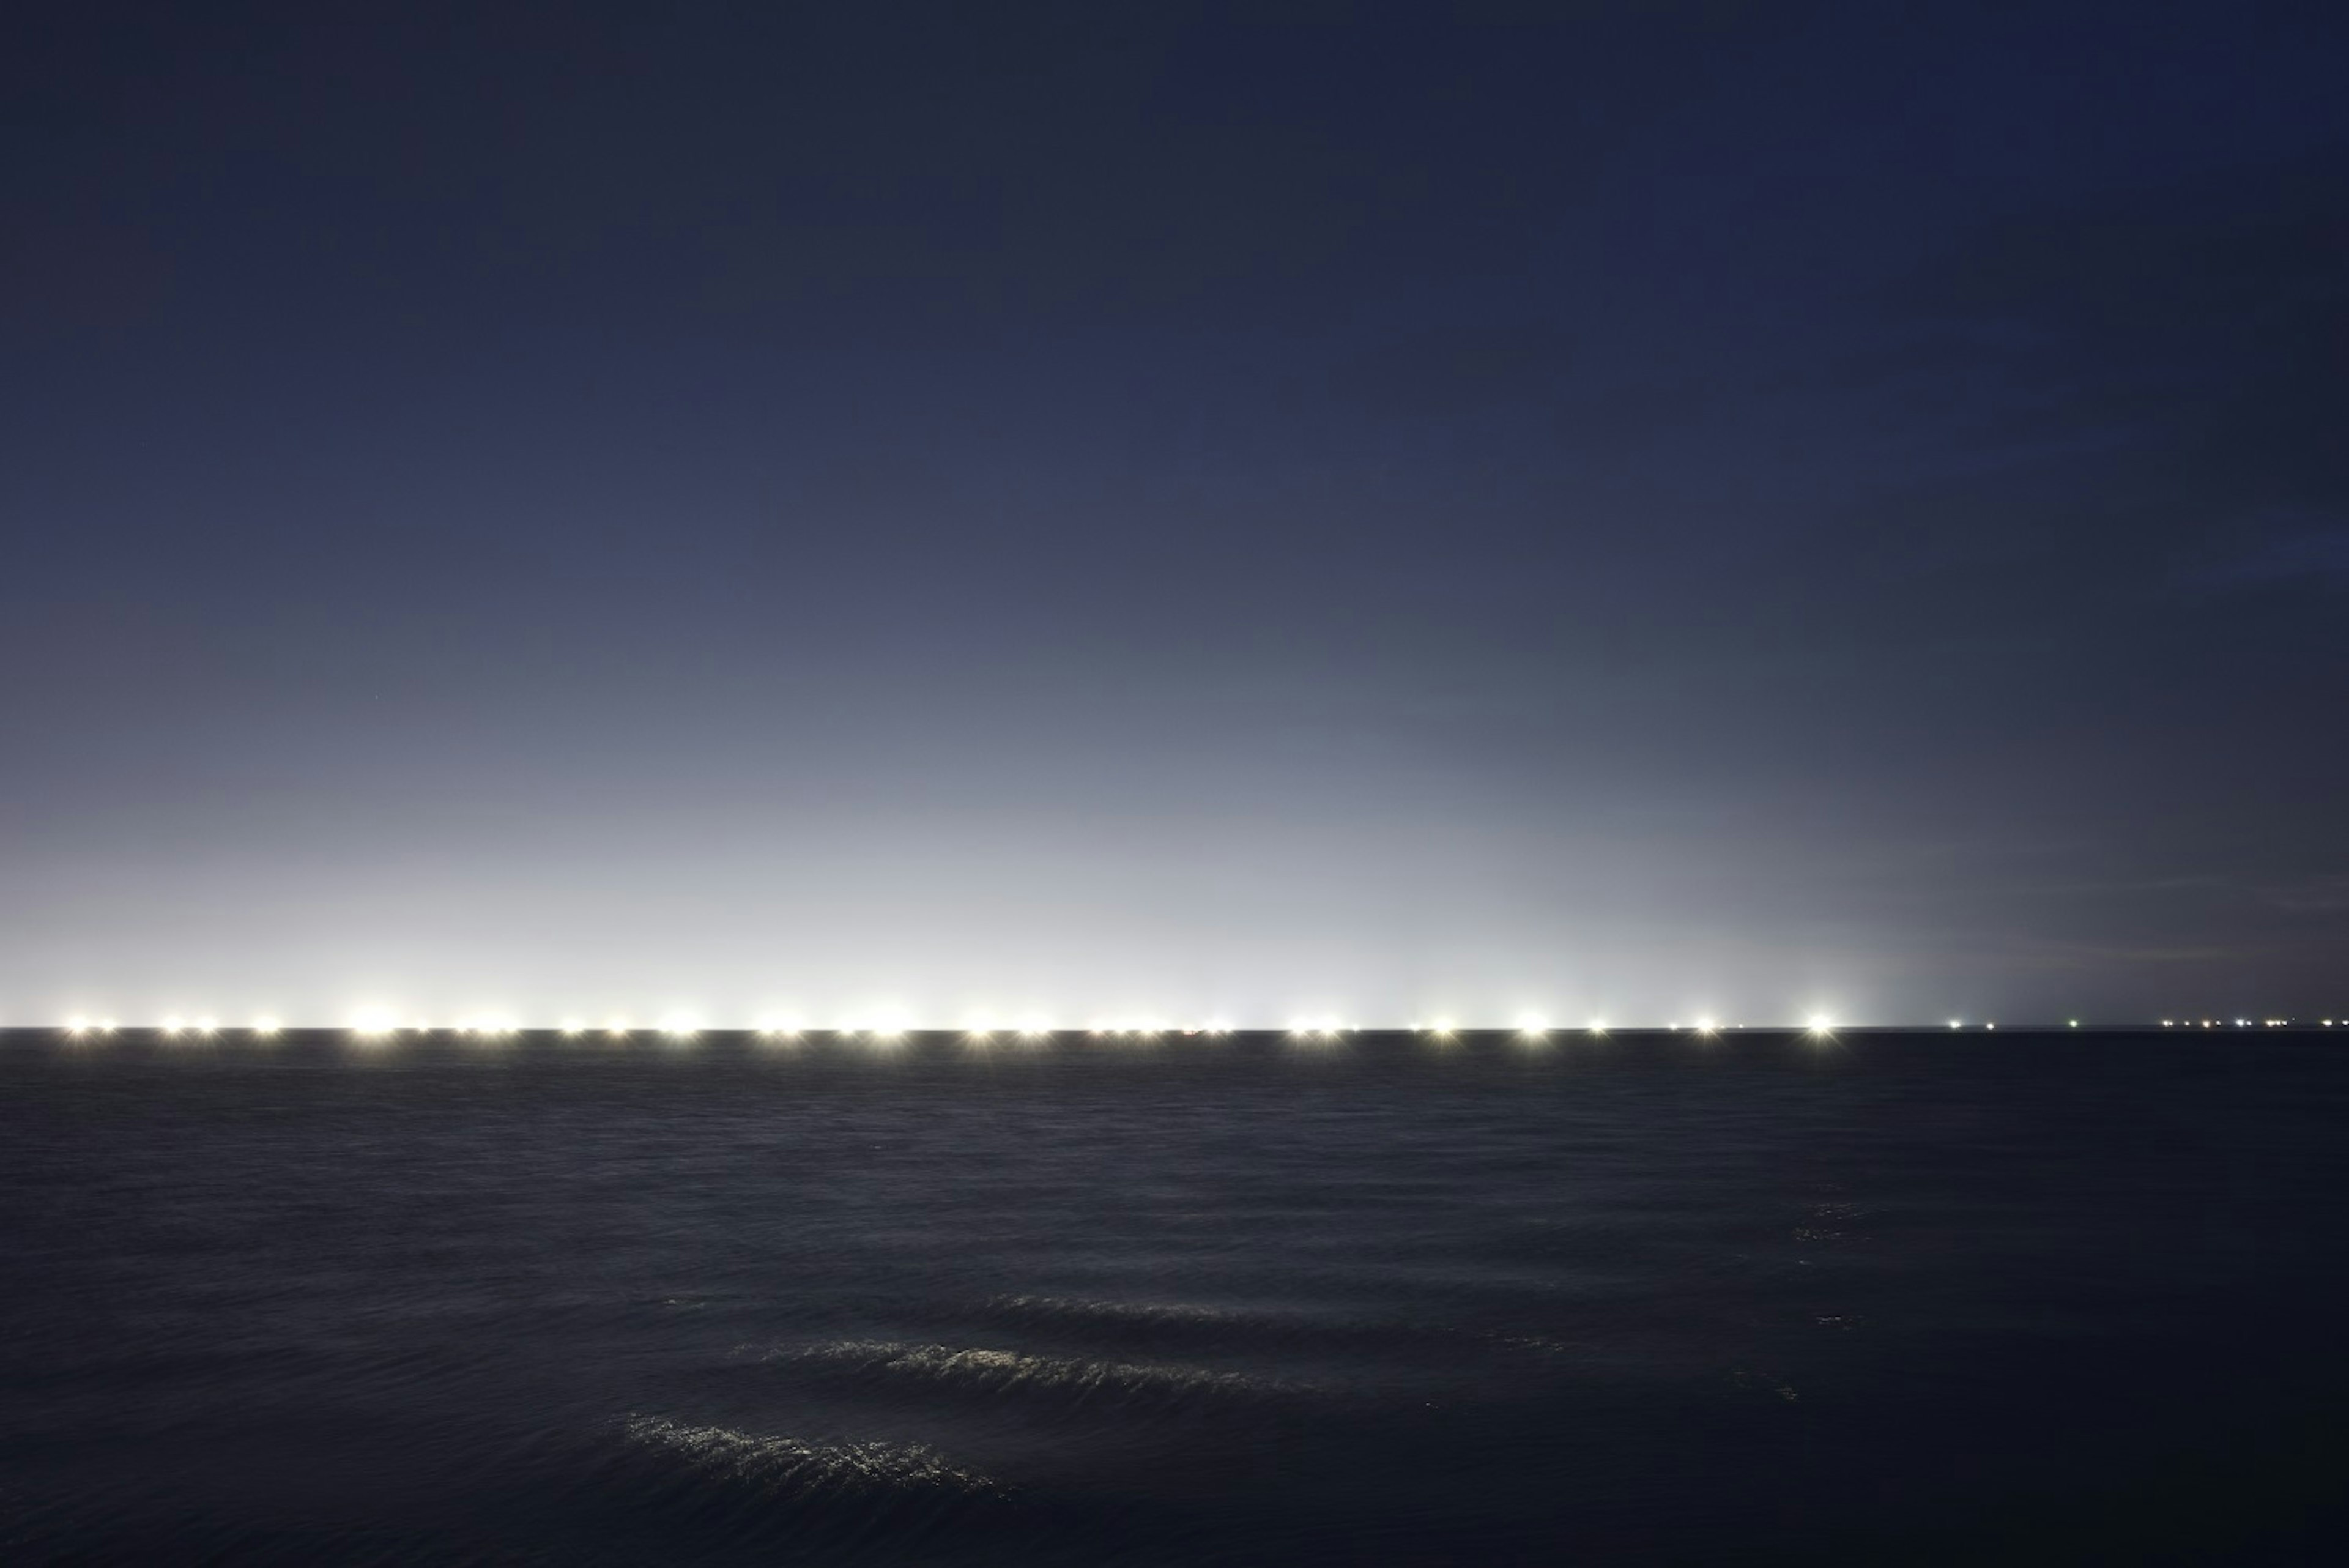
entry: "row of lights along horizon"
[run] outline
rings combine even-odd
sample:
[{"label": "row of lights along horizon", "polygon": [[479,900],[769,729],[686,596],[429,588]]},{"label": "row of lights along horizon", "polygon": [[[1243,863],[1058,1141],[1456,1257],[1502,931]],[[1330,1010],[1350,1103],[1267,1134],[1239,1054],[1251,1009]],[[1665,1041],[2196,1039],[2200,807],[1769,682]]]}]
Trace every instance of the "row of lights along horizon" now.
[{"label": "row of lights along horizon", "polygon": [[[144,1029],[164,1039],[214,1038],[227,1033],[264,1040],[292,1033],[346,1033],[357,1039],[378,1042],[439,1033],[475,1039],[502,1039],[524,1033],[552,1033],[566,1040],[595,1036],[621,1041],[646,1034],[686,1042],[708,1033],[743,1034],[763,1041],[788,1042],[820,1034],[840,1040],[895,1041],[916,1035],[957,1035],[982,1043],[1000,1036],[1037,1042],[1068,1035],[1100,1039],[1219,1038],[1239,1033],[1279,1033],[1297,1040],[1333,1041],[1360,1033],[1406,1033],[1441,1040],[1473,1034],[1545,1038],[1557,1033],[1671,1033],[1711,1036],[1731,1032],[1833,1034],[1840,1028],[1903,1031],[1922,1025],[1842,1025],[1823,1015],[1813,1015],[1802,1023],[1723,1024],[1709,1019],[1657,1025],[1614,1025],[1594,1019],[1578,1031],[1540,1020],[1524,1020],[1513,1026],[1464,1025],[1444,1021],[1393,1029],[1324,1021],[1298,1021],[1279,1028],[1249,1028],[1218,1022],[1193,1026],[1159,1023],[1095,1024],[1079,1030],[1034,1022],[1013,1025],[971,1023],[951,1028],[863,1023],[816,1029],[793,1023],[763,1021],[747,1027],[708,1026],[697,1020],[671,1019],[646,1027],[616,1018],[595,1027],[574,1019],[551,1027],[529,1027],[506,1019],[480,1019],[446,1025],[363,1016],[337,1029],[292,1026],[266,1017],[237,1029],[209,1018],[168,1017]],[[2285,1018],[2159,1020],[2160,1029],[2270,1028],[2308,1027],[2308,1021]],[[126,1028],[113,1020],[73,1017],[53,1027],[71,1040],[109,1036]],[[1996,1031],[1998,1023],[1949,1020],[1947,1029]],[[2349,1017],[2317,1020],[2318,1026],[2349,1028]],[[2146,1023],[2089,1025],[2099,1028],[2144,1029]],[[2082,1029],[2081,1020],[2066,1020],[2062,1028]],[[2056,1029],[2051,1023],[2020,1028]]]}]

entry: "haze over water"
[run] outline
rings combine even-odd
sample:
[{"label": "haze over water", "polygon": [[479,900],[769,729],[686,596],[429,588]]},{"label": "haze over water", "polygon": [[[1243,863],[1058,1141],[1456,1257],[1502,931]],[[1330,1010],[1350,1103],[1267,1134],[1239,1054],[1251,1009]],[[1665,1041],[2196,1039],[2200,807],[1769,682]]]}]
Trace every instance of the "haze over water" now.
[{"label": "haze over water", "polygon": [[2001,1034],[1474,1043],[1448,1051],[1397,1037],[968,1050],[930,1039],[894,1051],[537,1044],[354,1051],[317,1035],[264,1046],[71,1048],[20,1034],[1,1046],[0,1557],[29,1562],[1040,1563],[2305,1561],[2336,1530],[2344,1428],[2348,1062],[2324,1039]]}]

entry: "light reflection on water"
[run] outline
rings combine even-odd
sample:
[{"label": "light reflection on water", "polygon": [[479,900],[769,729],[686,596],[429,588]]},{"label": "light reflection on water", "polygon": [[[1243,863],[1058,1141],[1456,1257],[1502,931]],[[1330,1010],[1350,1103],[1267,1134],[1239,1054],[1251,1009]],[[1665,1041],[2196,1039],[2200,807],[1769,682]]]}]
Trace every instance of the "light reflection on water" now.
[{"label": "light reflection on water", "polygon": [[221,1042],[0,1043],[0,1217],[13,1288],[0,1294],[0,1556],[307,1562],[488,1556],[562,1563],[713,1561],[1260,1562],[1640,1560],[2002,1560],[2063,1533],[2254,1559],[2242,1519],[2304,1551],[2340,1436],[2347,1069],[2318,1045],[1839,1036],[1831,1043],[1557,1034],[1535,1050],[1507,1037],[1027,1042],[1007,1030],[847,1044],[830,1039],[404,1041],[389,1048],[289,1032],[264,1052]]}]

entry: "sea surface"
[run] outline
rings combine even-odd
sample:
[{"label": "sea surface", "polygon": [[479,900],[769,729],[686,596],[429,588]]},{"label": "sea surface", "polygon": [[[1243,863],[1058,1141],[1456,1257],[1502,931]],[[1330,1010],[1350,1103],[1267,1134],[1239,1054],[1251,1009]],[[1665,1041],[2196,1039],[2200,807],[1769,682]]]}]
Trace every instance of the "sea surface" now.
[{"label": "sea surface", "polygon": [[1495,1037],[1442,1050],[1402,1037],[973,1047],[555,1042],[360,1047],[321,1034],[275,1044],[0,1040],[0,1562],[113,1563],[1253,1563],[2321,1562],[2349,1537],[2349,1038],[2001,1034],[1558,1038],[1538,1049]]}]

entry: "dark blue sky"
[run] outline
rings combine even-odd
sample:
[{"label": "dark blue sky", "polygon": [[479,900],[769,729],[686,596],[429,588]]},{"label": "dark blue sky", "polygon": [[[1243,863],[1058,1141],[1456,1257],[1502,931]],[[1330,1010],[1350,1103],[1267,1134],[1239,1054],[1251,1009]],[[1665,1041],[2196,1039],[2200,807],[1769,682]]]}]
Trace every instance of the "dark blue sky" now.
[{"label": "dark blue sky", "polygon": [[0,723],[6,725],[0,1012],[340,1016],[363,999],[420,1013],[970,1013],[1662,1019],[2349,1012],[2349,25],[2336,5],[1251,5],[1223,7],[49,6],[5,24]]}]

